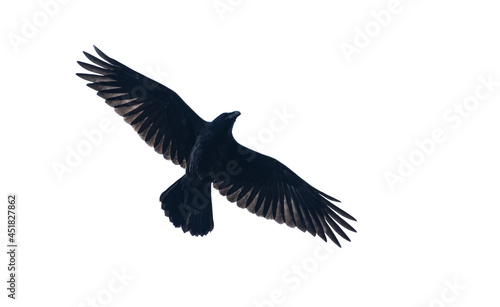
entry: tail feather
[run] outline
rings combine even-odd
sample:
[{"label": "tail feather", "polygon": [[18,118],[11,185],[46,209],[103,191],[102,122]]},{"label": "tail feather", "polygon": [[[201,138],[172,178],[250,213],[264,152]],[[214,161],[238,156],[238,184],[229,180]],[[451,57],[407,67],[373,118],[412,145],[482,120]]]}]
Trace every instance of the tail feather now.
[{"label": "tail feather", "polygon": [[211,197],[211,187],[210,182],[190,182],[184,175],[165,191],[161,194],[160,199],[165,214],[176,227],[181,227],[184,232],[189,232],[194,236],[202,236],[213,230],[213,221]]}]

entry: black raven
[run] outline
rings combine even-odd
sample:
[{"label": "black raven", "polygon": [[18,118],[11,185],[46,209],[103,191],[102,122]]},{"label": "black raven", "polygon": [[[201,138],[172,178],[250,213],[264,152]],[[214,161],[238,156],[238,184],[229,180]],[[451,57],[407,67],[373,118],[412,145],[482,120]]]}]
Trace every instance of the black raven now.
[{"label": "black raven", "polygon": [[160,195],[161,207],[175,227],[181,227],[184,232],[189,231],[193,236],[205,235],[213,229],[211,194],[211,184],[231,202],[236,202],[238,206],[258,215],[308,232],[314,236],[318,235],[327,242],[326,235],[340,247],[340,244],[332,230],[348,241],[351,241],[339,225],[351,231],[356,232],[341,216],[356,221],[353,217],[335,205],[330,201],[341,202],[336,199],[314,188],[279,161],[259,153],[239,144],[233,137],[232,130],[234,123],[240,112],[222,113],[211,122],[203,121],[174,91],[135,71],[106,55],[95,46],[95,50],[101,59],[85,52],[83,53],[94,65],[78,61],[78,65],[95,74],[77,73],[79,77],[91,82],[87,85],[96,91],[99,96],[130,124],[146,143],[151,146],[166,159],[185,168],[185,175]]}]

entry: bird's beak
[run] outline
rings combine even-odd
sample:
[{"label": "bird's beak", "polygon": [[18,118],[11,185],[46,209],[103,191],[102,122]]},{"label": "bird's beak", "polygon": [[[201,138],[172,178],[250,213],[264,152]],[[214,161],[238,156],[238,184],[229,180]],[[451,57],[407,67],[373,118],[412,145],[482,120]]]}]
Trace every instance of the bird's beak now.
[{"label": "bird's beak", "polygon": [[234,113],[233,111],[229,117],[231,119],[235,119],[240,115],[242,114],[238,111],[234,111]]}]

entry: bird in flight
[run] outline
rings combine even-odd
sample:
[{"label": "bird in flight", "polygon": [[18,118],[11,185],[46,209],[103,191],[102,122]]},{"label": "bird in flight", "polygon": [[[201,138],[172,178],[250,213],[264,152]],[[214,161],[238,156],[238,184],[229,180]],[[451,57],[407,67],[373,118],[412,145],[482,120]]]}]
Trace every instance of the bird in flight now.
[{"label": "bird in flight", "polygon": [[86,85],[97,91],[98,95],[131,125],[144,141],[165,158],[185,169],[185,174],[160,195],[161,207],[174,225],[195,236],[203,236],[213,230],[214,225],[212,212],[211,185],[230,201],[258,216],[265,217],[320,237],[325,241],[329,238],[340,247],[341,246],[334,232],[350,242],[349,238],[340,226],[350,231],[357,231],[341,217],[355,221],[353,217],[334,204],[340,201],[314,188],[282,163],[275,159],[252,150],[238,143],[231,134],[236,118],[240,115],[238,111],[223,113],[210,122],[203,120],[171,89],[139,73],[111,58],[94,46],[96,53],[100,58],[84,52],[91,64],[78,61],[79,65],[93,74],[77,73],[79,77],[91,82]]}]

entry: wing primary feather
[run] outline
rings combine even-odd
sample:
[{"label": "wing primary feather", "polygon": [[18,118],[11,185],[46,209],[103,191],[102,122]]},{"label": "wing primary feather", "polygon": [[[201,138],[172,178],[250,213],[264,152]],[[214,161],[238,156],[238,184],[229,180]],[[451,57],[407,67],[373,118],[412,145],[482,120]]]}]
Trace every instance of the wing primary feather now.
[{"label": "wing primary feather", "polygon": [[97,94],[100,97],[104,99],[117,98],[124,98],[124,96],[128,96],[128,93],[118,92],[98,91]]},{"label": "wing primary feather", "polygon": [[325,215],[326,220],[331,226],[335,231],[336,232],[343,238],[348,241],[352,241],[350,239],[345,233],[332,219],[329,215]]},{"label": "wing primary feather", "polygon": [[291,189],[297,198],[299,204],[298,206],[303,214],[301,215],[305,217],[304,221],[306,222],[306,227],[308,232],[314,236],[316,236],[317,230],[316,225],[313,220],[312,215],[309,209],[309,205],[305,202],[300,193],[300,191],[296,191],[295,189]]},{"label": "wing primary feather", "polygon": [[[331,228],[328,224],[325,218],[320,218],[320,221],[322,225],[324,230],[329,238],[337,245],[340,247],[342,246],[333,232]],[[323,215],[326,216],[326,215],[327,214]],[[338,225],[337,228],[339,228]],[[340,231],[342,231],[341,229]]]},{"label": "wing primary feather", "polygon": [[333,209],[328,208],[328,214],[336,221],[342,226],[347,229],[353,232],[357,232],[353,227],[344,220],[332,210]]},{"label": "wing primary feather", "polygon": [[313,204],[316,215],[322,227],[324,233],[333,241],[340,247],[341,246],[338,240],[327,223],[325,219],[326,214],[325,209],[321,204],[322,200],[321,196],[318,195],[311,191],[315,190],[304,189],[304,195],[306,199],[308,199],[311,204]]},{"label": "wing primary feather", "polygon": [[100,82],[98,83],[88,83],[87,86],[97,91],[113,89],[116,89],[121,88],[119,87],[117,82]]},{"label": "wing primary feather", "polygon": [[76,75],[85,80],[92,82],[107,82],[116,81],[116,80],[106,76],[97,75],[84,73],[77,73]]},{"label": "wing primary feather", "polygon": [[307,231],[314,236],[316,235],[316,230],[312,221],[312,219],[307,208],[307,206],[301,198],[298,192],[299,191],[296,191],[294,187],[291,187],[291,191],[293,196],[294,196],[297,208],[300,210],[301,214],[302,218],[303,216],[304,225]]},{"label": "wing primary feather", "polygon": [[111,58],[105,54],[99,49],[95,46],[94,47],[94,48],[98,55],[105,60],[110,63],[116,66],[123,67],[129,68],[119,62]]},{"label": "wing primary feather", "polygon": [[105,75],[113,74],[113,70],[109,70],[96,66],[83,62],[79,61],[76,62],[83,68],[89,71],[100,74]]},{"label": "wing primary feather", "polygon": [[107,69],[114,70],[115,68],[116,67],[112,65],[103,61],[92,55],[84,51],[84,55],[92,62],[102,67]]},{"label": "wing primary feather", "polygon": [[324,197],[332,201],[338,202],[341,203],[341,201],[317,189],[311,186],[312,189]]},{"label": "wing primary feather", "polygon": [[303,192],[299,194],[304,200],[304,201],[308,203],[308,208],[312,218],[313,222],[314,223],[319,236],[326,242],[327,241],[323,227],[323,226],[320,221],[322,215],[318,215],[319,211],[318,211],[316,202],[308,197],[307,189],[303,188],[305,189],[302,189]]},{"label": "wing primary feather", "polygon": [[335,211],[344,217],[353,221],[357,221],[356,219],[349,214],[338,207],[332,203],[327,201],[328,206]]}]

